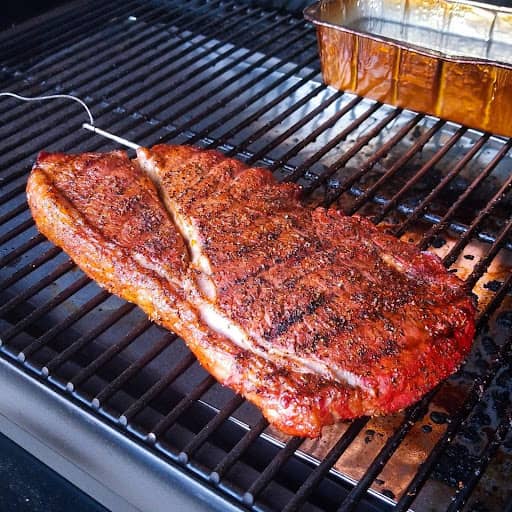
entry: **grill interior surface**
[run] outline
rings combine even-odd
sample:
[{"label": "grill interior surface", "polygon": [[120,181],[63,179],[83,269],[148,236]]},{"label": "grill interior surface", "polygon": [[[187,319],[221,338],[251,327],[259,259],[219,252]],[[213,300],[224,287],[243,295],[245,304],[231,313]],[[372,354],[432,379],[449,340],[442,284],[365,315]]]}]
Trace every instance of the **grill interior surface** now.
[{"label": "grill interior surface", "polygon": [[109,295],[81,273],[66,255],[38,234],[26,205],[25,180],[38,151],[82,152],[114,150],[115,145],[79,128],[85,120],[82,108],[63,100],[35,105],[1,98],[0,216],[0,356],[139,443],[144,448],[194,474],[225,497],[255,510],[505,510],[512,492],[511,377],[511,232],[512,141],[329,89],[321,81],[314,30],[296,15],[234,1],[148,2],[133,0],[121,3],[100,1],[75,3],[1,35],[0,89],[27,95],[66,93],[81,96],[93,110],[98,126],[145,146],[159,142],[192,144],[219,149],[250,164],[268,166],[280,180],[297,180],[304,188],[304,201],[370,217],[375,223],[387,223],[394,234],[437,253],[479,298],[478,335],[466,366],[405,412],[388,418],[365,418],[326,429],[321,439],[313,441],[284,437],[271,429],[256,409],[217,383],[200,368],[179,338],[151,324],[137,308]]}]

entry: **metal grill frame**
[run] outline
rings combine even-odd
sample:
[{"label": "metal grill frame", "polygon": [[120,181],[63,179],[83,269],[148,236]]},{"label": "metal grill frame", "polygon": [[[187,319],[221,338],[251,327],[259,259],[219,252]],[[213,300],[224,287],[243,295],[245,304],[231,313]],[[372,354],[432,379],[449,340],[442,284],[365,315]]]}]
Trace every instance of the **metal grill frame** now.
[{"label": "metal grill frame", "polygon": [[[313,30],[297,17],[229,1],[194,1],[186,8],[171,2],[152,5],[133,0],[123,5],[99,2],[96,9],[81,1],[0,35],[6,53],[1,72],[3,86],[21,93],[33,90],[48,92],[77,76],[69,93],[108,86],[110,97],[85,97],[104,127],[140,143],[159,136],[165,141],[178,140],[218,148],[251,164],[261,162],[292,181],[304,177],[308,169],[369,119],[382,105],[375,101],[320,149],[297,164],[290,164],[300,151],[362,103],[362,98],[353,98],[278,158],[269,158],[269,152],[344,95],[333,92],[314,109],[256,152],[247,147],[327,88],[321,84],[240,141],[233,143],[232,138],[319,74]],[[34,355],[109,297],[101,290],[82,307],[17,352],[9,343],[53,308],[91,284],[89,279],[82,276],[44,305],[18,319],[15,326],[1,330],[0,378],[9,391],[1,404],[0,428],[15,438],[24,439],[45,461],[55,449],[71,461],[52,463],[68,475],[78,475],[77,482],[110,504],[159,510],[176,491],[162,481],[162,474],[202,500],[204,505],[224,510],[250,506],[257,510],[271,510],[260,496],[279,480],[282,470],[296,471],[290,465],[300,466],[304,476],[282,510],[293,511],[305,503],[323,481],[343,495],[338,510],[408,510],[440,458],[500,369],[510,364],[510,340],[503,344],[490,366],[477,379],[443,435],[394,507],[367,492],[416,422],[420,420],[436,389],[408,410],[403,423],[386,442],[356,486],[332,476],[331,467],[363,430],[369,419],[355,420],[317,467],[295,455],[303,441],[292,437],[281,448],[261,436],[268,424],[262,419],[244,434],[214,467],[206,468],[194,458],[196,453],[216,435],[243,401],[234,396],[179,450],[172,450],[160,439],[214,384],[212,377],[206,377],[177,403],[149,432],[141,433],[132,419],[194,363],[189,356],[136,400],[120,415],[108,406],[109,399],[175,340],[167,334],[142,358],[132,363],[90,399],[79,392],[81,384],[97,374],[99,369],[151,327],[144,318],[100,356],[65,380],[58,376],[58,370],[112,324],[133,312],[134,306],[122,305],[110,319],[76,340],[43,365],[33,364]],[[360,188],[356,182],[425,117],[418,113],[392,138],[375,152],[363,167],[329,195],[331,203],[348,191],[355,199],[346,212],[352,213],[373,202],[381,207],[372,219],[378,223],[395,210],[406,217],[394,230],[399,237],[411,223],[424,222],[431,224],[419,244],[425,250],[439,233],[449,230],[460,235],[457,242],[443,260],[450,267],[470,240],[477,239],[490,245],[487,253],[466,280],[471,290],[501,249],[510,247],[511,218],[493,236],[481,229],[482,221],[492,213],[512,186],[512,176],[505,180],[469,225],[453,219],[453,213],[510,152],[512,140],[504,141],[500,150],[442,217],[423,210],[493,136],[478,134],[476,143],[419,205],[410,208],[401,199],[468,132],[463,126],[456,129],[450,139],[392,197],[379,196],[379,190],[447,124],[437,120],[369,189]],[[0,116],[6,125],[19,117],[21,135],[7,144],[0,159],[3,172],[0,203],[8,203],[23,194],[26,169],[19,166],[33,155],[22,146],[39,137],[65,151],[78,146],[97,151],[109,146],[79,130],[63,137],[59,124],[78,125],[81,114],[74,106],[57,104],[45,108],[46,121],[52,128],[32,127],[40,115],[30,105],[0,106]],[[279,70],[280,78],[252,95],[255,102],[268,92],[297,78],[295,84],[248,116],[239,105],[197,131],[193,126],[237,97],[239,88],[188,118],[194,101],[205,102],[208,96],[223,92],[218,86],[187,103],[187,96],[251,56],[247,69],[260,72],[242,87],[256,86]],[[168,101],[153,101],[176,71],[219,50],[231,39],[239,44],[217,55],[214,65],[232,56],[231,66],[224,64]],[[124,460],[126,471],[121,475],[102,475],[104,485],[95,484],[86,474],[98,471],[92,465],[79,469],[69,446],[80,443],[89,438],[99,460],[109,455],[108,442]],[[306,194],[325,184],[403,111],[394,108],[321,175],[310,174],[304,186]],[[478,471],[456,492],[449,511],[462,508],[509,431],[511,409],[510,404],[484,450]],[[0,258],[4,266],[35,248],[45,246],[38,256],[1,283],[5,289],[61,254],[37,234]],[[225,477],[254,446],[264,446],[273,454],[244,490]],[[65,260],[40,281],[0,306],[0,317],[17,310],[30,297],[73,270],[73,264]],[[0,246],[33,229],[33,219],[22,216],[27,207],[22,202],[0,217],[0,225],[23,218],[0,237]],[[511,290],[512,276],[508,275],[477,320],[480,331]],[[115,63],[125,73],[113,81],[107,70],[116,53],[114,44],[137,32],[141,20],[147,24],[145,31],[130,40],[131,47]],[[244,25],[225,36],[225,29],[212,14],[218,8],[227,21],[259,20],[261,27],[251,34]],[[19,409],[19,397],[27,397],[26,409],[49,428],[33,427],[29,435],[15,428],[27,424],[26,412]],[[129,84],[149,70],[156,72],[146,84],[154,96],[149,100]],[[71,45],[80,64],[68,70],[59,70],[58,60]],[[145,472],[148,495],[121,497],[122,490],[139,487],[141,466]],[[169,43],[169,36],[188,32],[192,35],[187,47],[174,54],[185,38]],[[138,22],[131,29],[111,21],[128,13]],[[23,37],[38,43],[38,53],[21,52]],[[170,107],[172,102],[185,102],[169,116],[160,120],[157,113]],[[211,135],[230,119],[243,119],[220,135]],[[152,54],[155,63],[142,66],[147,48],[162,46]],[[88,59],[101,53],[104,65],[89,70]],[[194,39],[201,30],[220,40],[208,46],[208,38]],[[243,75],[239,72],[223,82],[225,87],[237,84]],[[107,42],[96,28],[104,23],[112,35]],[[210,61],[191,69],[199,75],[213,65]],[[68,431],[61,426],[60,414],[74,425]],[[176,89],[188,83],[188,77],[171,83]],[[271,56],[285,54],[285,61],[268,62]],[[44,58],[44,66],[33,65],[35,58]],[[82,16],[80,28],[73,24],[76,15]],[[72,27],[64,33],[61,23]],[[47,454],[43,445],[53,446]],[[294,50],[291,43],[303,43]],[[160,30],[150,30],[157,22]],[[263,38],[254,45],[254,37]]]}]

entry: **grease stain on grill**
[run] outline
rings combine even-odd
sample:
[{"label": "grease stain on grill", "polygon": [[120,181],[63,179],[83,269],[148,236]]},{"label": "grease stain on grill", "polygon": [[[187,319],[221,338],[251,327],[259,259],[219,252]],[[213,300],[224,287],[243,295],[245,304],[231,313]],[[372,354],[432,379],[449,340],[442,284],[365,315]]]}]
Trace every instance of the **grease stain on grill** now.
[{"label": "grease stain on grill", "polygon": [[496,292],[500,289],[503,284],[503,282],[495,280],[491,280],[484,284],[484,288],[488,289],[494,292]]},{"label": "grease stain on grill", "polygon": [[440,425],[448,423],[449,416],[446,413],[438,411],[432,411],[430,414],[430,419],[431,419],[433,423]]}]

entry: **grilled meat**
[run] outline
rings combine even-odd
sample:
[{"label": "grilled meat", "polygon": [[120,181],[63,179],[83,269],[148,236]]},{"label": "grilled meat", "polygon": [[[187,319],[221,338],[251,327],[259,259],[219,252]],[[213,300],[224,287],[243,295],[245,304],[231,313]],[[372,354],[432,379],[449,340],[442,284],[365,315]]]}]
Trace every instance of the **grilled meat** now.
[{"label": "grilled meat", "polygon": [[474,332],[474,306],[458,278],[447,272],[436,257],[383,233],[364,218],[342,216],[338,211],[304,208],[298,200],[299,188],[292,184],[277,184],[267,170],[250,168],[217,152],[186,147],[161,145],[139,151],[138,162],[131,162],[123,152],[74,156],[41,154],[28,182],[28,199],[39,230],[68,253],[84,271],[109,290],[139,305],[153,320],[181,335],[203,366],[219,380],[258,405],[272,424],[290,434],[317,437],[323,425],[366,414],[387,414],[408,406],[457,368],[469,350]]}]

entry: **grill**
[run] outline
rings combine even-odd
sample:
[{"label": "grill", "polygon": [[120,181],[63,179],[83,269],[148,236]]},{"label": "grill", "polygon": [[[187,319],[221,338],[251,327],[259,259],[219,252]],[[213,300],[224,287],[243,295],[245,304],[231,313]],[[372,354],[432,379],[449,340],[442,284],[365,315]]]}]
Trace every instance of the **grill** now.
[{"label": "grill", "polygon": [[210,0],[151,2],[136,0],[122,2],[74,1],[0,35],[2,54],[0,88],[29,96],[60,93],[80,95],[94,111],[97,125],[142,145],[159,142],[189,143],[218,149],[251,164],[268,166],[280,180],[295,180],[303,186],[306,203],[333,207],[383,223],[397,236],[437,253],[479,298],[478,333],[471,357],[460,371],[403,413],[387,418],[363,418],[326,429],[318,441],[287,437],[271,429],[256,409],[206,375],[180,339],[152,324],[137,308],[101,290],[62,253],[37,232],[27,207],[24,189],[28,172],[39,150],[75,152],[114,150],[115,145],[80,129],[85,114],[78,105],[59,100],[34,106],[3,98],[0,104],[2,151],[0,158],[0,378],[4,392],[0,402],[0,428],[11,433],[14,425],[57,454],[54,464],[103,502],[150,510],[167,510],[169,494],[199,497],[205,506],[225,510],[398,510],[512,510],[511,345],[512,141],[334,90],[322,85],[314,30],[296,14],[242,2]]}]

